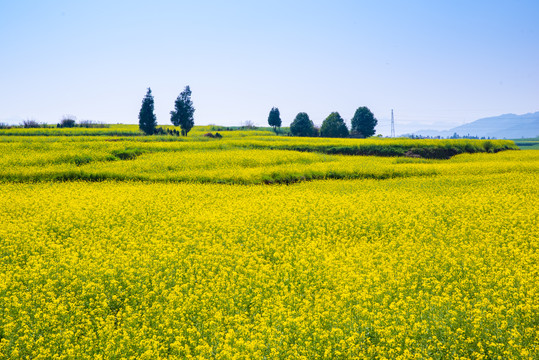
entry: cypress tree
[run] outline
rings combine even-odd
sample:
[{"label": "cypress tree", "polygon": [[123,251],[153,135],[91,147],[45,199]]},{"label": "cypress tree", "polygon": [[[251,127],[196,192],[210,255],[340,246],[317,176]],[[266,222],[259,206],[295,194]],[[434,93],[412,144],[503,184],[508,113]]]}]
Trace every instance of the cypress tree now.
[{"label": "cypress tree", "polygon": [[154,113],[154,100],[150,88],[148,88],[147,92],[142,102],[142,105],[139,114],[139,127],[145,134],[150,135],[154,134],[157,124],[156,117]]},{"label": "cypress tree", "polygon": [[274,131],[277,132],[277,127],[281,127],[282,122],[280,117],[280,113],[278,108],[273,107],[270,111],[268,119],[268,124],[273,127]]},{"label": "cypress tree", "polygon": [[190,131],[194,125],[194,110],[193,103],[191,100],[191,91],[189,86],[186,86],[184,90],[180,94],[177,98],[175,102],[175,110],[170,112],[171,116],[171,121],[173,125],[181,127],[181,132],[184,137]]}]

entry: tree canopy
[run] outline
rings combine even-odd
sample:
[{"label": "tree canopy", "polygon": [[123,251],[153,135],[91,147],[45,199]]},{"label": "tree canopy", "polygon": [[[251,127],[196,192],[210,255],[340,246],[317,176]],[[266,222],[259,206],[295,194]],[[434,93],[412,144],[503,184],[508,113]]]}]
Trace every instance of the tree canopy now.
[{"label": "tree canopy", "polygon": [[277,127],[281,127],[282,121],[281,121],[279,109],[275,107],[273,107],[270,111],[268,119],[268,124],[273,127],[273,128],[275,132]]},{"label": "tree canopy", "polygon": [[323,137],[348,137],[349,133],[348,129],[344,121],[338,112],[333,112],[323,121],[320,131],[320,135]]},{"label": "tree canopy", "polygon": [[184,90],[180,94],[177,98],[175,102],[175,110],[170,112],[171,116],[171,121],[173,125],[181,127],[181,132],[184,137],[190,131],[194,125],[194,110],[193,104],[191,100],[191,91],[189,86],[186,86]]},{"label": "tree canopy", "polygon": [[315,132],[314,125],[307,114],[303,112],[297,113],[297,115],[292,123],[291,122],[290,129],[292,135],[297,136],[313,136]]},{"label": "tree canopy", "polygon": [[139,127],[144,133],[149,135],[154,134],[157,124],[156,117],[154,113],[154,100],[150,88],[148,88],[145,96],[142,102],[142,105],[139,114]]},{"label": "tree canopy", "polygon": [[359,107],[356,111],[351,121],[352,133],[361,137],[369,137],[375,135],[375,127],[378,121],[374,116],[372,112],[366,107]]}]

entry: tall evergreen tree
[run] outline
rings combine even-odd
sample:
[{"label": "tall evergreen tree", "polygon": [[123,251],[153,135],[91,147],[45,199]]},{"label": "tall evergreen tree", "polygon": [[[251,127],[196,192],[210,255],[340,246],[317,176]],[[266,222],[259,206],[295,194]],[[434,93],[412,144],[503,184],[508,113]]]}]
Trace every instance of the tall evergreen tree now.
[{"label": "tall evergreen tree", "polygon": [[374,116],[372,112],[366,107],[359,107],[356,111],[351,121],[352,133],[361,137],[369,137],[375,135],[375,127],[377,124],[377,120]]},{"label": "tall evergreen tree", "polygon": [[323,137],[348,137],[349,133],[348,129],[344,121],[338,112],[333,112],[326,118],[322,124],[320,131],[320,135]]},{"label": "tall evergreen tree", "polygon": [[278,108],[273,107],[270,111],[268,119],[268,124],[273,127],[274,131],[277,132],[277,127],[281,127],[282,122],[280,117],[280,113]]},{"label": "tall evergreen tree", "polygon": [[191,98],[191,91],[189,86],[186,86],[184,90],[180,94],[177,98],[175,102],[175,110],[170,112],[171,116],[171,122],[176,126],[180,126],[182,135],[186,136],[189,131],[191,130],[194,125],[194,114],[195,110],[192,103]]},{"label": "tall evergreen tree", "polygon": [[142,105],[139,114],[139,127],[145,134],[150,135],[154,134],[157,124],[156,117],[154,113],[154,100],[150,88],[148,88],[147,92],[142,102]]},{"label": "tall evergreen tree", "polygon": [[315,136],[315,130],[314,125],[307,114],[303,112],[297,113],[297,115],[292,123],[291,122],[290,129],[292,135],[297,136]]}]

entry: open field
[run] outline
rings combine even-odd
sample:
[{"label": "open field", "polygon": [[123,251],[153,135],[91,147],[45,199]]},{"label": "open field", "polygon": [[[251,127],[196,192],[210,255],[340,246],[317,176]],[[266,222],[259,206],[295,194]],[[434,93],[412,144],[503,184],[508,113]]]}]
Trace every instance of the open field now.
[{"label": "open field", "polygon": [[[539,151],[486,152],[484,142],[438,143],[431,145],[483,149],[481,153],[457,155],[448,160],[402,157],[355,156],[331,153],[328,149],[386,145],[401,149],[428,145],[410,140],[299,139],[244,132],[230,139],[212,140],[194,134],[193,140],[152,137],[0,136],[0,359],[145,359],[213,358],[218,359],[362,359],[533,359],[539,357]],[[487,147],[494,151],[513,143],[492,141]]]},{"label": "open field", "polygon": [[539,150],[539,138],[533,138],[529,139],[522,139],[514,140],[516,144],[520,149],[527,150]]}]

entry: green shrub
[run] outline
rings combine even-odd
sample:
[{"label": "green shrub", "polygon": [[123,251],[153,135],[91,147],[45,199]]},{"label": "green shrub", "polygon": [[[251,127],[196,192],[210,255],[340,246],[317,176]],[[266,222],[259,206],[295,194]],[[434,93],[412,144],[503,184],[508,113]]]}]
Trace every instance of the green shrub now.
[{"label": "green shrub", "polygon": [[115,157],[121,160],[130,160],[135,159],[139,156],[145,152],[146,151],[136,148],[133,149],[116,150],[111,153],[115,156]]}]

